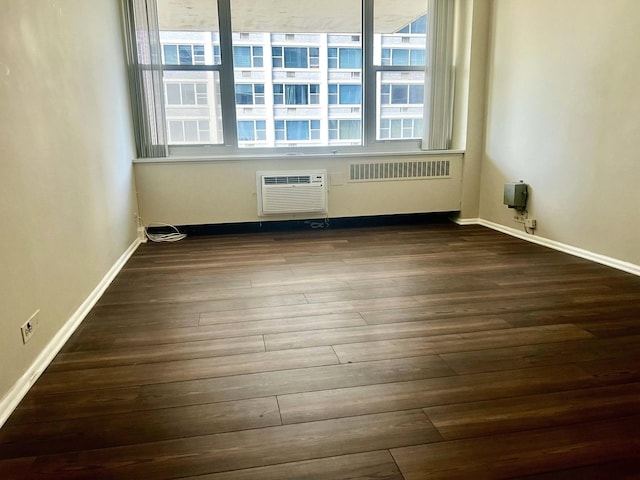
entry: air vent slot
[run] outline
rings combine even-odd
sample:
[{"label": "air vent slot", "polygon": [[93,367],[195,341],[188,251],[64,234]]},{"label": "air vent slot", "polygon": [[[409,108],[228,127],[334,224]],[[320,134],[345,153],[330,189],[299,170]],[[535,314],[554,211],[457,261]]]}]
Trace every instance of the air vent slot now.
[{"label": "air vent slot", "polygon": [[420,179],[450,178],[450,160],[431,160],[427,161],[386,162],[372,163],[374,162],[361,163],[353,163],[349,164],[349,182],[356,182],[385,181],[399,180]]}]

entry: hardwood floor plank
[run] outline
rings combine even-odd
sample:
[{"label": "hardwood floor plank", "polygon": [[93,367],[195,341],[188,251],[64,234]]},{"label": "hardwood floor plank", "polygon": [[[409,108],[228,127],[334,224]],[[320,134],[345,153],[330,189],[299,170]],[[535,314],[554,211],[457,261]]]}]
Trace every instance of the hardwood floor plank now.
[{"label": "hardwood floor plank", "polygon": [[395,449],[391,452],[406,480],[433,479],[508,478],[589,465],[595,460],[602,462],[637,459],[640,455],[640,418],[636,416],[612,420],[547,429],[534,430],[496,436],[452,441]]},{"label": "hardwood floor plank", "polygon": [[[69,420],[63,423],[56,421],[35,424],[9,425],[0,430],[0,458],[7,458],[44,455],[143,443],[151,443],[166,440],[279,425],[281,424],[278,406],[275,397],[265,397],[237,401],[109,415]],[[30,439],[28,443],[23,442],[25,437]]]},{"label": "hardwood floor plank", "polygon": [[207,378],[286,369],[308,366],[328,365],[339,363],[331,347],[315,347],[315,348],[235,355],[230,356],[166,362],[159,364],[131,365],[59,372],[53,372],[41,378],[32,389],[42,394],[99,389],[182,381],[190,379]]},{"label": "hardwood floor plank", "polygon": [[248,321],[238,318],[238,322],[221,324],[200,325],[184,328],[177,328],[130,331],[125,336],[119,329],[113,330],[104,330],[93,333],[89,332],[83,336],[83,345],[77,347],[76,350],[84,349],[89,350],[104,348],[126,348],[150,345],[160,345],[183,342],[231,338],[236,337],[313,330],[320,328],[334,328],[367,325],[359,314],[355,313],[334,314],[294,317],[279,319]]},{"label": "hardwood floor plank", "polygon": [[310,346],[331,345],[350,343],[355,343],[415,337],[422,337],[443,335],[462,332],[470,332],[480,330],[494,330],[511,327],[508,323],[500,319],[488,320],[483,320],[475,322],[466,319],[455,321],[429,321],[394,324],[372,325],[326,329],[300,332],[264,335],[266,350],[274,350],[294,348],[301,348]]},{"label": "hardwood floor plank", "polygon": [[[605,478],[623,480],[636,480],[640,479],[640,459],[628,459],[624,460],[594,464],[538,474],[515,477],[520,480],[566,480],[570,479],[583,480],[600,480]],[[597,458],[592,460],[596,462]]]},{"label": "hardwood floor plank", "polygon": [[640,342],[640,336],[609,339],[591,339],[542,344],[489,349],[480,351],[469,351],[441,354],[441,358],[459,374],[464,374],[486,372],[546,365],[553,365],[602,359],[629,358],[637,358],[640,354],[637,347]]},{"label": "hardwood floor plank", "polygon": [[634,383],[597,388],[593,388],[476,402],[436,406],[423,409],[434,425],[446,440],[478,436],[487,436],[497,434],[600,420],[613,417],[637,414],[640,406],[640,383]]},{"label": "hardwood floor plank", "polygon": [[557,367],[547,367],[481,374],[476,374],[343,388],[278,396],[282,419],[285,424],[358,415],[475,401],[536,394],[588,387],[598,385],[597,380],[591,375],[574,366],[569,365]]},{"label": "hardwood floor plank", "polygon": [[329,292],[335,290],[345,290],[349,288],[348,283],[338,281],[329,283],[317,280],[318,281],[303,281],[283,286],[258,287],[232,288],[221,286],[215,287],[209,284],[197,285],[191,285],[176,287],[172,283],[136,289],[132,293],[130,289],[117,293],[113,293],[100,305],[111,305],[155,302],[156,303],[169,303],[230,300],[237,299],[254,299],[260,297],[272,297],[295,294],[303,294],[309,292]]},{"label": "hardwood floor plank", "polygon": [[[402,296],[367,300],[335,302],[316,304],[307,304],[266,307],[247,308],[243,310],[241,316],[244,321],[294,317],[359,312],[366,309],[392,309],[419,305],[415,298]],[[238,317],[238,312],[215,312],[203,311],[200,317],[200,324],[229,323],[236,321]]]},{"label": "hardwood floor plank", "polygon": [[29,472],[33,478],[82,479],[143,478],[147,480],[159,480],[256,467],[260,466],[378,450],[442,440],[422,411],[414,410],[295,425],[289,425],[187,438],[167,441],[40,457],[33,463]]},{"label": "hardwood floor plank", "polygon": [[405,339],[375,341],[338,345],[333,347],[337,355],[342,363],[423,355],[438,354],[476,350],[482,350],[494,347],[503,347],[555,342],[593,338],[591,334],[571,324],[534,327],[529,327],[444,335],[433,337],[421,337]]},{"label": "hardwood floor plank", "polygon": [[192,477],[183,480],[272,480],[293,479],[316,480],[404,480],[401,474],[389,452],[385,450],[317,459],[242,470]]},{"label": "hardwood floor plank", "polygon": [[437,356],[432,356],[349,364],[343,364],[213,378],[104,390],[94,390],[46,395],[28,394],[21,406],[9,420],[8,424],[32,423],[36,421],[63,421],[67,419],[209,403],[336,388],[449,376],[456,374]]},{"label": "hardwood floor plank", "polygon": [[47,369],[52,372],[132,365],[136,365],[184,360],[250,353],[265,352],[264,343],[262,335],[253,336],[184,342],[175,342],[165,345],[160,349],[155,345],[120,348],[110,348],[108,352],[80,351],[59,354]]}]

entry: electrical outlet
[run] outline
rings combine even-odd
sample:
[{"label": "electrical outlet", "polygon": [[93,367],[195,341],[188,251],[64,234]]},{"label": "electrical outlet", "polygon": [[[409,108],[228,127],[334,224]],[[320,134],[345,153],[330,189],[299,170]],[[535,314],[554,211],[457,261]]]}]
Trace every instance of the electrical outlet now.
[{"label": "electrical outlet", "polygon": [[39,319],[38,315],[40,311],[39,308],[21,327],[21,332],[24,345],[30,340],[39,325]]},{"label": "electrical outlet", "polygon": [[537,227],[537,223],[536,219],[526,219],[525,222],[525,226],[530,229],[534,229]]},{"label": "electrical outlet", "polygon": [[525,216],[522,214],[517,214],[515,215],[514,216],[514,220],[517,224],[518,223],[524,224],[526,220]]}]

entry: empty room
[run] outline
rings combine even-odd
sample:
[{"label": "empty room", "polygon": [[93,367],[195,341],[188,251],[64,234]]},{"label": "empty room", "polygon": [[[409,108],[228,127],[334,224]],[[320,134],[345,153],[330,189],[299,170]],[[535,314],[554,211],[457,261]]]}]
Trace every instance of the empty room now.
[{"label": "empty room", "polygon": [[640,478],[640,131],[640,2],[631,0],[19,0],[0,0],[0,209],[3,227],[0,288],[0,479],[48,479],[247,480]]}]

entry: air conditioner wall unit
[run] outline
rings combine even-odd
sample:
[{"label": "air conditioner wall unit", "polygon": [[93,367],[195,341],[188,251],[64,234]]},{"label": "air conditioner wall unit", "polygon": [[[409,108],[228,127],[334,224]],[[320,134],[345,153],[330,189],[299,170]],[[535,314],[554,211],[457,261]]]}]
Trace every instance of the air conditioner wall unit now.
[{"label": "air conditioner wall unit", "polygon": [[304,170],[300,171],[256,171],[258,207],[258,216],[311,213],[326,215],[328,211],[327,184],[327,170]]}]

